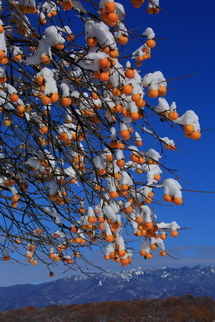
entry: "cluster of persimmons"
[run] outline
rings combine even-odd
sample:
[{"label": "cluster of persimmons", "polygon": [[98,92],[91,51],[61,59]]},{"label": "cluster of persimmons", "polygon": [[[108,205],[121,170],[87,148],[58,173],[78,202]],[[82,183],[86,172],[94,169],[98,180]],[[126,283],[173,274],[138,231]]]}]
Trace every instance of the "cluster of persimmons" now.
[{"label": "cluster of persimmons", "polygon": [[[160,117],[168,123],[174,122],[184,131],[185,135],[195,140],[201,137],[197,115],[192,110],[179,117],[174,104],[169,105],[164,97],[167,92],[167,82],[160,71],[141,76],[140,66],[149,58],[156,44],[154,31],[149,27],[140,37],[128,31],[124,22],[126,9],[132,4],[136,8],[141,8],[145,0],[135,0],[119,3],[112,0],[88,1],[86,9],[80,1],[46,1],[39,3],[24,0],[14,1],[4,0],[0,19],[0,87],[1,143],[0,161],[2,170],[0,179],[2,194],[1,198],[3,222],[1,233],[5,240],[1,246],[4,260],[10,260],[12,248],[19,249],[26,248],[25,257],[35,266],[39,260],[50,266],[60,261],[75,265],[78,257],[84,258],[84,251],[94,245],[104,248],[104,258],[120,262],[123,267],[131,263],[132,252],[123,232],[123,227],[129,227],[128,232],[141,240],[140,255],[149,258],[153,257],[151,251],[159,248],[161,257],[166,255],[164,243],[168,233],[173,237],[177,237],[180,227],[176,222],[168,223],[159,223],[154,211],[154,198],[156,188],[163,188],[163,201],[181,205],[183,201],[180,184],[174,179],[162,179],[162,164],[161,159],[165,149],[176,150],[174,141],[166,137],[162,139],[150,125],[148,119],[152,113],[156,117]],[[85,40],[81,39],[70,29],[72,18],[77,12],[84,29]],[[123,47],[132,42],[132,38],[139,40],[140,46],[127,57],[123,57],[120,52]],[[143,137],[156,139],[162,149],[160,153],[154,149],[143,148]],[[149,0],[147,12],[156,15],[159,11],[158,0]],[[34,16],[39,20],[36,25]]]}]

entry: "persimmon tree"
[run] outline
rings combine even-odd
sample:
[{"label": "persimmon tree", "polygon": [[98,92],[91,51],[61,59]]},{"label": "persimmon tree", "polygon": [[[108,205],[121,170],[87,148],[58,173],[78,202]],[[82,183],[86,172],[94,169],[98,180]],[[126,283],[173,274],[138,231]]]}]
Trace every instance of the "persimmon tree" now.
[{"label": "persimmon tree", "polygon": [[[175,238],[181,228],[176,222],[164,223],[154,212],[154,195],[157,189],[163,189],[163,202],[170,202],[180,206],[183,202],[181,186],[170,170],[170,178],[162,178],[163,169],[168,170],[161,162],[166,149],[174,151],[176,147],[173,139],[159,136],[159,130],[152,127],[150,118],[161,117],[164,122],[178,126],[187,137],[196,140],[201,137],[198,117],[192,109],[179,116],[175,102],[169,104],[166,99],[167,81],[160,70],[141,76],[141,65],[146,64],[156,44],[155,32],[148,27],[139,36],[126,28],[125,9],[132,5],[151,14],[158,14],[160,10],[158,0],[151,0],[146,3],[142,0],[127,1],[119,3],[111,0],[91,1],[45,1],[37,3],[33,0],[3,0],[0,19],[0,101],[1,123],[0,152],[1,222],[0,230],[2,258],[6,260],[15,259],[17,251],[35,266],[41,260],[52,272],[52,266],[60,262],[71,267],[78,265],[78,257],[84,258],[84,250],[95,247],[102,248],[105,260],[111,259],[125,266],[131,263],[132,249],[128,233],[140,240],[140,255],[151,259],[153,250],[159,247],[161,257],[166,255],[164,240],[169,232]],[[80,35],[75,35],[71,28],[73,17],[80,20]],[[156,140],[160,151],[148,147]],[[127,44],[130,54],[122,55]]]}]

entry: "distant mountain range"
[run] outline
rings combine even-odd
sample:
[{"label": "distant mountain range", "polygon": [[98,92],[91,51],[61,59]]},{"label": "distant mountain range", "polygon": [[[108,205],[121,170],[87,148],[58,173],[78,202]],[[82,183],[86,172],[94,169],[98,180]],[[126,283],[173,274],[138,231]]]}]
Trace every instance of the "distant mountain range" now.
[{"label": "distant mountain range", "polygon": [[165,267],[156,269],[141,267],[135,269],[119,272],[106,271],[97,274],[93,277],[72,276],[54,281],[36,285],[28,284],[5,287],[0,287],[0,311],[11,310],[17,308],[23,308],[28,306],[43,307],[56,304],[66,305],[71,304],[80,304],[88,302],[119,301],[128,300],[165,298],[175,296],[183,296],[190,293],[194,296],[209,296],[215,299],[215,267],[211,266],[205,267],[197,266],[193,268],[183,267],[178,269]]}]

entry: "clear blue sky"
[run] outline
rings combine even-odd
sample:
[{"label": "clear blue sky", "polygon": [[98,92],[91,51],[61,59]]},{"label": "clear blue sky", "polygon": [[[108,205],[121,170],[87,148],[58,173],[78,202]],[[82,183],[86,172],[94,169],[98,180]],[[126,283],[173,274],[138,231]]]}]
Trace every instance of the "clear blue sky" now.
[{"label": "clear blue sky", "polygon": [[[152,58],[144,62],[142,69],[142,75],[159,70],[163,73],[166,79],[180,78],[195,73],[195,76],[168,82],[168,87],[173,90],[169,90],[166,98],[169,103],[175,101],[178,107],[179,114],[183,114],[186,110],[193,109],[199,117],[202,130],[202,138],[197,142],[184,137],[181,130],[169,129],[166,125],[160,124],[158,130],[161,137],[167,135],[176,141],[178,150],[173,152],[167,151],[165,162],[167,166],[178,170],[178,174],[184,181],[179,181],[184,189],[203,191],[215,191],[214,182],[215,177],[214,160],[215,154],[214,150],[215,130],[214,126],[215,114],[214,102],[215,70],[214,56],[215,48],[214,36],[215,24],[214,16],[215,8],[215,2],[211,1],[207,3],[192,0],[188,1],[181,1],[161,0],[160,5],[163,10],[157,15],[147,15],[146,10],[146,4],[142,5],[141,9],[134,9],[129,1],[123,1],[127,14],[125,21],[127,26],[141,33],[149,26],[156,32],[157,46],[152,52]],[[214,236],[215,216],[214,209],[215,193],[183,192],[184,206],[155,206],[155,210],[159,220],[167,222],[175,220],[182,227],[192,227],[192,229],[181,231],[178,238],[168,238],[165,244],[169,254],[179,259],[168,257],[162,258],[155,254],[153,259],[145,261],[142,257],[135,255],[133,262],[127,269],[131,269],[139,266],[154,267],[176,267],[202,265],[215,265],[215,240]],[[48,273],[42,263],[35,267],[25,266],[9,262],[2,262],[1,269],[0,286],[24,283],[41,282],[50,281]],[[105,269],[118,270],[122,269],[120,265],[111,261],[103,261],[101,251],[96,251],[88,257]],[[60,278],[73,274],[72,270],[62,275],[61,273],[64,269],[61,263],[59,269],[55,270],[55,277]],[[130,50],[134,47],[135,42],[130,42]]]}]

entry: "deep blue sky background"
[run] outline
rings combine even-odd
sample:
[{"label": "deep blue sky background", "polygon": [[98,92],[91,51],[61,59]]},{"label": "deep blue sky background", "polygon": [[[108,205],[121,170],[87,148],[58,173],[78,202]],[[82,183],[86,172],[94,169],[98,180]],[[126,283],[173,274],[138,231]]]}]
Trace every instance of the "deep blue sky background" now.
[{"label": "deep blue sky background", "polygon": [[[152,52],[152,58],[144,62],[141,75],[159,70],[163,73],[166,79],[180,78],[195,73],[195,76],[176,80],[167,83],[169,88],[166,98],[169,103],[175,100],[180,115],[189,109],[193,109],[199,117],[202,130],[202,138],[197,142],[184,137],[182,131],[172,129],[162,123],[158,123],[158,132],[161,137],[168,136],[176,141],[178,150],[173,152],[167,150],[165,164],[171,168],[177,169],[180,176],[186,182],[180,181],[184,189],[203,191],[215,191],[214,183],[215,179],[214,161],[215,119],[214,95],[215,80],[215,65],[214,61],[215,43],[214,39],[215,21],[214,17],[215,7],[215,1],[204,3],[196,0],[184,1],[161,0],[160,5],[163,10],[157,15],[147,15],[145,2],[140,9],[134,9],[129,1],[123,1],[127,14],[125,22],[128,28],[134,29],[137,33],[141,33],[148,27],[153,28],[158,39],[156,48]],[[155,206],[155,210],[159,220],[167,222],[175,220],[182,227],[192,227],[192,229],[181,231],[178,238],[168,238],[165,244],[169,254],[179,259],[168,257],[162,258],[155,254],[153,259],[145,261],[142,257],[135,255],[132,265],[126,268],[131,269],[139,266],[156,267],[176,267],[202,265],[215,265],[215,240],[214,236],[215,218],[214,205],[215,193],[183,192],[184,206]],[[0,286],[27,283],[50,281],[47,270],[41,263],[37,267],[25,266],[10,262],[1,262],[1,269]],[[90,254],[89,258],[104,269],[121,270],[121,266],[111,261],[104,261],[99,250]],[[60,268],[55,270],[55,278],[60,278],[73,274],[72,270],[62,275],[63,268],[60,264]],[[129,50],[136,49],[136,43],[130,40]],[[75,24],[73,30],[77,34],[80,27]],[[151,146],[146,143],[146,149]]]}]

